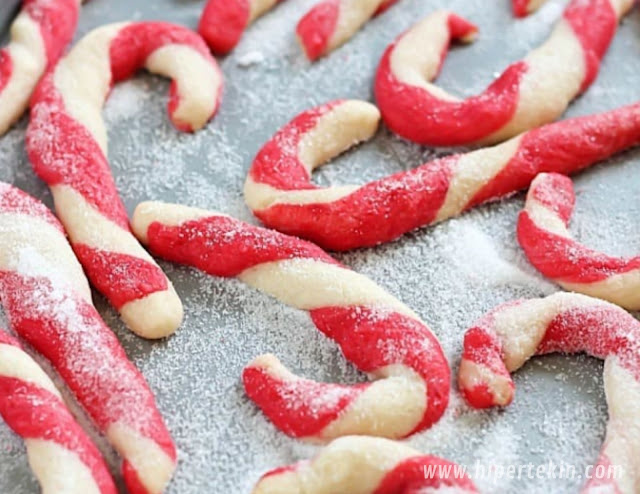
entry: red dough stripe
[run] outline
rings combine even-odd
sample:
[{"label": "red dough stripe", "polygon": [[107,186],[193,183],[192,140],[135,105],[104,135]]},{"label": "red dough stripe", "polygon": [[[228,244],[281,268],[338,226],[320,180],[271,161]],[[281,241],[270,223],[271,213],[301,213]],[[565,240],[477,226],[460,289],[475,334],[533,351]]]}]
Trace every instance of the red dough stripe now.
[{"label": "red dough stripe", "polygon": [[325,53],[331,37],[336,28],[340,12],[340,0],[325,0],[315,5],[299,22],[296,28],[296,33],[303,46],[305,53],[310,60],[315,60],[321,57]]},{"label": "red dough stripe", "polygon": [[[429,455],[410,457],[399,464],[384,476],[374,494],[390,494],[420,492],[424,489],[445,490],[450,489],[454,492],[473,494],[477,491],[472,481],[465,475],[456,476],[456,471],[463,471],[458,465],[438,457]],[[432,472],[429,476],[424,472]]]},{"label": "red dough stripe", "polygon": [[[345,357],[361,371],[378,377],[379,381],[351,386],[319,383],[294,376],[271,355],[260,356],[244,370],[243,379],[247,393],[280,430],[295,437],[326,439],[350,433],[370,434],[391,437],[402,437],[428,428],[440,418],[448,404],[449,368],[438,342],[428,328],[411,312],[368,280],[342,266],[313,244],[269,230],[257,227],[214,213],[182,206],[159,203],[145,203],[137,207],[132,222],[134,233],[157,255],[168,260],[193,266],[209,274],[228,277],[234,276],[288,304],[308,311],[313,322],[320,331],[339,345]],[[364,409],[359,400],[363,395],[373,393],[364,401],[370,403],[380,386],[385,386],[387,401],[390,385],[395,391],[393,400],[376,404],[378,411]],[[327,277],[318,270],[328,271]]]},{"label": "red dough stripe", "polygon": [[[313,184],[301,156],[301,145],[324,120],[347,110],[357,117],[344,117],[339,123],[345,143],[353,145],[352,135],[343,129],[358,128],[364,110],[371,112],[371,105],[362,102],[337,101],[305,111],[280,130],[258,153],[250,169],[245,190],[245,199],[256,216],[269,227],[311,240],[325,248],[333,250],[346,250],[390,241],[409,231],[450,217],[483,203],[501,198],[527,187],[539,172],[575,173],[620,151],[640,143],[640,104],[634,104],[604,113],[571,119],[547,125],[494,147],[442,158],[424,164],[412,170],[401,172],[321,199],[317,193],[340,192],[339,186],[322,189]],[[457,178],[463,176],[464,180],[458,185]]]},{"label": "red dough stripe", "polygon": [[[36,377],[27,373],[19,377],[2,375],[0,371],[0,415],[14,432],[26,440],[32,439],[54,443],[75,455],[78,459],[91,473],[92,479],[100,494],[116,494],[117,491],[106,465],[99,452],[72,416],[59,396],[31,381]],[[0,351],[2,345],[15,347],[16,351],[23,353],[19,343],[0,330]],[[74,465],[65,465],[70,470],[55,472],[59,475],[75,476]],[[46,484],[46,478],[40,479],[42,490],[47,491],[55,487]],[[26,355],[22,355],[37,369],[37,365]],[[21,373],[26,370],[18,368],[12,371]],[[29,443],[26,448],[30,456],[38,453],[29,452]],[[53,388],[53,383],[46,378],[49,385]],[[42,459],[38,458],[40,464]]]},{"label": "red dough stripe", "polygon": [[610,413],[607,435],[596,468],[613,464],[622,469],[623,478],[608,478],[604,481],[593,480],[586,485],[583,492],[591,492],[591,488],[606,484],[612,492],[625,492],[621,486],[637,485],[637,472],[633,464],[636,457],[627,453],[640,447],[637,410],[640,403],[640,322],[617,306],[578,294],[557,293],[543,299],[522,300],[499,306],[475,324],[465,335],[464,350],[459,373],[459,385],[464,396],[471,405],[477,408],[508,405],[513,398],[514,386],[509,373],[518,370],[531,356],[555,352],[573,353],[584,352],[605,360],[605,390]]},{"label": "red dough stripe", "polygon": [[[0,135],[4,134],[8,129],[23,113],[28,105],[29,98],[39,79],[47,69],[55,65],[74,36],[78,19],[81,0],[23,0],[22,10],[12,28],[12,39],[10,44],[0,52]],[[44,53],[33,53],[32,43],[25,43],[25,39],[31,39],[34,35],[39,35]],[[28,50],[32,60],[25,65],[23,51],[18,50]],[[36,27],[37,33],[27,31],[32,25]],[[23,59],[14,59],[20,54]],[[38,65],[34,71],[34,60]]]},{"label": "red dough stripe", "polygon": [[190,131],[203,127],[218,109],[222,87],[222,74],[201,37],[192,31],[173,24],[158,22],[142,22],[108,25],[91,32],[42,80],[32,100],[32,117],[27,133],[27,151],[36,173],[51,187],[58,214],[65,226],[90,280],[120,312],[127,325],[140,336],[159,339],[175,332],[182,319],[182,306],[175,291],[158,266],[131,235],[126,211],[116,189],[107,158],[105,136],[98,116],[102,102],[74,88],[81,85],[95,85],[95,93],[105,99],[114,83],[132,76],[137,70],[144,67],[173,78],[168,107],[172,121],[179,130]]},{"label": "red dough stripe", "polygon": [[199,21],[198,31],[213,52],[222,55],[227,54],[238,44],[244,31],[253,20],[263,13],[263,9],[267,10],[284,0],[208,0]]},{"label": "red dough stripe", "polygon": [[448,383],[450,376],[446,366],[433,364],[442,359],[442,352],[435,336],[425,328],[421,322],[398,313],[390,313],[383,317],[378,311],[363,307],[328,307],[311,311],[310,315],[317,328],[329,338],[337,342],[347,360],[353,363],[363,372],[372,373],[391,364],[400,364],[415,371],[426,383],[427,401],[429,405],[422,419],[408,435],[427,429],[437,422],[446,409],[448,402]]},{"label": "red dough stripe", "polygon": [[357,32],[368,19],[382,13],[399,0],[378,0],[376,4],[369,2],[361,2],[357,0],[322,0],[310,9],[301,19],[296,28],[297,37],[308,59],[314,61],[341,45]]},{"label": "red dough stripe", "polygon": [[[575,197],[571,180],[565,176],[554,174],[539,174],[533,182],[529,191],[525,208],[520,214],[518,221],[518,240],[530,262],[543,274],[568,289],[600,297],[632,310],[640,309],[640,257],[626,258],[609,256],[588,248],[572,239],[566,229],[575,203]],[[553,223],[562,225],[562,230],[556,230]]]},{"label": "red dough stripe", "polygon": [[179,227],[165,225],[160,222],[155,222],[149,225],[147,233],[151,248],[156,252],[160,252],[163,257],[168,256],[175,262],[194,266],[208,274],[223,277],[235,277],[251,267],[265,263],[298,258],[316,259],[329,264],[340,264],[321,249],[313,244],[266,229],[250,225],[229,217],[221,216],[212,216],[182,223]]},{"label": "red dough stripe", "polygon": [[533,12],[539,8],[546,0],[512,0],[512,5],[515,17],[525,17]]},{"label": "red dough stripe", "polygon": [[597,77],[601,60],[604,56],[616,32],[618,20],[616,12],[610,0],[594,0],[586,1],[571,1],[562,16],[569,24],[582,46],[587,70],[580,91],[584,92]]},{"label": "red dough stripe", "polygon": [[[93,285],[109,300],[116,310],[120,310],[124,305],[132,300],[138,300],[156,292],[166,290],[168,286],[167,278],[159,267],[134,256],[95,249],[83,244],[76,244],[73,248],[78,259],[88,272],[94,273],[91,280]],[[132,283],[131,279],[143,281],[139,283]]]},{"label": "red dough stripe", "polygon": [[[175,467],[176,453],[172,440],[156,407],[154,398],[143,376],[128,359],[114,334],[105,324],[91,303],[90,293],[81,269],[67,243],[59,224],[53,229],[48,224],[56,221],[41,203],[5,183],[0,188],[0,207],[10,203],[10,208],[0,210],[0,220],[7,223],[8,236],[0,240],[7,259],[0,267],[0,298],[13,330],[50,361],[95,423],[127,461],[135,465],[136,475],[144,479],[145,493],[158,494],[169,480]],[[148,459],[158,464],[153,466],[153,479],[146,465],[139,464],[142,449]],[[47,252],[56,247],[55,263]],[[125,482],[129,485],[131,480],[125,471]]]},{"label": "red dough stripe", "polygon": [[[290,436],[298,438],[313,437],[321,434],[322,430],[339,418],[341,413],[363,392],[367,389],[368,384],[360,384],[349,386],[321,383],[306,379],[298,379],[293,382],[289,382],[273,377],[263,369],[255,367],[247,367],[243,373],[242,378],[245,389],[249,398],[255,402],[278,429]],[[332,400],[326,400],[321,397],[331,396]]]},{"label": "red dough stripe", "polygon": [[[595,80],[602,59],[616,31],[618,21],[632,6],[633,0],[571,0],[562,18],[543,47],[533,51],[524,59],[511,65],[483,93],[461,100],[446,94],[428,81],[436,76],[442,60],[434,59],[432,52],[441,52],[445,56],[451,39],[456,38],[449,21],[451,13],[440,11],[427,17],[397,39],[384,53],[377,72],[375,84],[375,95],[385,123],[400,136],[424,145],[451,146],[479,143],[497,143],[558,118],[574,98]],[[431,50],[420,50],[415,45],[422,46],[433,45]]]}]

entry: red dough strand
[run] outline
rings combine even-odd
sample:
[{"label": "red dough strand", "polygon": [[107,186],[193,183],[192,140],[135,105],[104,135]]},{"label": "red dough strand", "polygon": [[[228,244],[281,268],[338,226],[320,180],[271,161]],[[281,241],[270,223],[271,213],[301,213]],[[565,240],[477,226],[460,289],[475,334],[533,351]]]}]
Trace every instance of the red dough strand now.
[{"label": "red dough strand", "polygon": [[[106,465],[99,452],[70,413],[55,386],[40,367],[23,351],[19,342],[0,329],[0,415],[11,429],[25,440],[29,460],[44,492],[117,494],[117,491]],[[54,462],[48,455],[53,454],[53,458],[65,456]]]},{"label": "red dough strand", "polygon": [[[176,453],[172,440],[156,407],[154,398],[143,377],[129,360],[114,334],[104,323],[91,302],[91,293],[86,279],[66,240],[61,226],[43,204],[9,185],[1,184],[0,189],[0,247],[4,254],[0,266],[0,298],[13,330],[50,361],[98,427],[124,459],[124,479],[132,492],[150,494],[160,493],[171,477],[176,464]],[[132,488],[141,484],[145,489]]]},{"label": "red dough strand", "polygon": [[313,244],[269,230],[249,225],[219,214],[182,206],[159,203],[143,203],[136,209],[132,222],[134,233],[158,256],[176,262],[193,266],[211,275],[237,278],[287,304],[307,311],[318,329],[338,344],[346,358],[360,370],[378,378],[375,382],[350,386],[320,383],[294,376],[272,355],[260,356],[244,370],[243,379],[247,393],[279,429],[294,437],[328,439],[347,434],[368,434],[389,437],[403,437],[428,428],[440,418],[448,403],[449,369],[438,342],[429,329],[404,305],[366,278],[345,268]]},{"label": "red dough strand", "polygon": [[514,386],[509,374],[520,368],[531,356],[555,352],[575,353],[583,352],[605,360],[604,381],[609,413],[606,438],[596,467],[614,465],[622,468],[621,476],[615,478],[593,479],[584,488],[584,493],[599,489],[608,492],[634,492],[640,480],[635,466],[640,445],[640,345],[640,322],[617,306],[579,294],[557,293],[543,299],[522,300],[505,304],[495,309],[475,324],[465,335],[464,348],[459,374],[459,386],[467,401],[476,408],[508,405],[513,400]]},{"label": "red dough strand", "polygon": [[[101,105],[114,83],[127,78],[143,67],[173,78],[169,111],[173,123],[181,130],[192,131],[204,126],[218,108],[222,83],[220,71],[202,39],[190,30],[172,24],[143,22],[108,25],[89,33],[41,82],[32,100],[32,118],[27,133],[27,150],[35,171],[51,188],[58,213],[70,237],[74,249],[92,282],[120,312],[126,324],[139,335],[150,338],[164,337],[174,332],[182,320],[182,306],[172,286],[155,262],[136,241],[129,231],[127,214],[117,192],[107,159],[106,134],[100,115]],[[78,86],[92,89],[79,91]]]},{"label": "red dough strand", "polygon": [[[373,105],[357,101],[337,101],[303,112],[284,127],[260,150],[251,167],[245,186],[245,200],[256,216],[268,226],[286,233],[306,238],[327,249],[346,250],[390,241],[411,230],[444,220],[485,202],[495,200],[526,188],[539,172],[574,173],[640,142],[640,104],[629,105],[609,112],[557,122],[531,131],[497,146],[442,158],[424,164],[412,170],[398,173],[361,186],[339,186],[320,188],[311,183],[311,173],[314,168],[356,143],[369,138],[375,133],[379,114]],[[332,135],[331,146],[327,146],[322,135]]]},{"label": "red dough strand", "polygon": [[453,492],[461,494],[475,494],[477,490],[462,468],[457,465],[438,457],[422,454],[403,444],[385,439],[362,436],[351,436],[337,439],[320,451],[315,458],[285,467],[278,468],[263,475],[253,490],[252,494],[297,494],[350,493],[356,492],[360,494],[407,494],[427,492]]},{"label": "red dough strand", "polygon": [[307,57],[313,61],[327,54],[344,43],[356,33],[367,20],[382,13],[399,0],[322,0],[311,9],[299,22],[296,29],[298,39]]},{"label": "red dough strand", "polygon": [[231,51],[238,43],[245,29],[257,18],[283,0],[208,0],[200,19],[198,31],[207,43],[210,49],[217,54],[224,55]]},{"label": "red dough strand", "polygon": [[512,4],[515,17],[525,17],[530,14],[537,10],[547,0],[512,0]]},{"label": "red dough strand", "polygon": [[398,135],[421,144],[443,146],[465,145],[472,143],[496,143],[538,126],[551,122],[561,116],[570,102],[595,80],[602,59],[615,33],[619,19],[632,7],[633,0],[572,0],[567,7],[562,18],[545,44],[533,51],[524,59],[511,65],[481,94],[460,100],[428,82],[436,77],[451,40],[456,39],[471,40],[476,31],[471,29],[466,33],[454,29],[459,19],[449,12],[439,11],[429,16],[398,38],[386,51],[380,63],[376,77],[375,90],[376,99],[385,122]]},{"label": "red dough strand", "polygon": [[518,221],[518,240],[530,262],[543,274],[556,282],[569,291],[575,291],[607,300],[630,310],[640,310],[640,257],[627,258],[613,257],[588,248],[571,238],[567,226],[574,208],[575,196],[571,180],[566,176],[555,174],[539,174],[533,182],[528,193],[525,208],[520,214]]}]

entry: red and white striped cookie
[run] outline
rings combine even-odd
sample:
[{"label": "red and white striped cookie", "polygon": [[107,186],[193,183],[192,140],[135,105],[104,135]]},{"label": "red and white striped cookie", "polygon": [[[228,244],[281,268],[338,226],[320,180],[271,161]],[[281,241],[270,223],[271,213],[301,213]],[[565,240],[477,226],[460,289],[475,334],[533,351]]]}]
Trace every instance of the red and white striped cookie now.
[{"label": "red and white striped cookie", "polygon": [[313,61],[329,53],[346,42],[371,18],[383,12],[399,0],[322,0],[311,9],[299,22],[296,29],[298,39],[307,57]]},{"label": "red and white striped cookie", "polygon": [[0,51],[0,135],[4,134],[21,116],[28,107],[29,99],[38,82],[47,69],[55,64],[74,35],[78,20],[81,0],[23,0],[22,9],[11,26],[11,40],[7,47]]},{"label": "red and white striped cookie", "polygon": [[198,31],[207,43],[210,49],[215,53],[222,55],[229,53],[239,42],[246,28],[257,19],[283,0],[208,0],[200,19]]},{"label": "red and white striped cookie", "polygon": [[337,342],[346,358],[376,381],[350,386],[321,383],[298,377],[285,368],[272,354],[257,357],[244,371],[243,379],[246,392],[280,430],[293,437],[324,440],[350,434],[365,434],[395,438],[404,437],[428,428],[440,418],[448,403],[450,371],[437,339],[414,312],[367,278],[344,267],[315,245],[274,231],[250,225],[221,214],[178,205],[151,202],[138,205],[133,215],[132,227],[136,235],[155,254],[168,260],[196,267],[209,274],[237,278],[286,304],[309,312],[312,321],[323,334]]},{"label": "red and white striped cookie", "polygon": [[361,436],[350,436],[337,439],[322,449],[318,455],[311,460],[276,469],[265,474],[254,487],[252,494],[319,494],[338,493],[361,494],[378,494],[443,493],[469,494],[478,492],[473,483],[465,473],[463,468],[442,458],[423,454],[401,443],[386,439]]},{"label": "red and white striped cookie", "polygon": [[45,206],[23,192],[7,184],[0,183],[0,299],[13,330],[37,351],[49,360],[97,426],[122,457],[125,482],[131,494],[156,494],[162,492],[172,475],[176,465],[176,451],[162,418],[156,407],[154,397],[143,376],[129,360],[115,335],[105,324],[92,304],[89,284],[66,239],[62,226]]},{"label": "red and white striped cookie", "polygon": [[256,216],[268,226],[284,232],[309,239],[327,249],[342,250],[374,245],[392,240],[411,230],[449,218],[485,202],[501,198],[527,187],[539,172],[573,173],[626,148],[640,143],[640,103],[599,114],[566,120],[535,129],[494,147],[481,149],[464,154],[448,156],[361,186],[334,186],[321,188],[311,183],[311,174],[314,169],[341,152],[374,135],[380,115],[373,105],[360,101],[348,100],[334,102],[303,112],[284,127],[260,150],[251,167],[245,185],[245,200]]},{"label": "red and white striped cookie", "polygon": [[539,9],[547,0],[512,0],[512,5],[515,17],[525,17]]},{"label": "red and white striped cookie", "polygon": [[0,415],[11,429],[24,439],[30,465],[41,486],[42,492],[49,493],[82,494],[118,494],[103,458],[69,411],[56,387],[39,365],[22,349],[18,341],[0,329]]},{"label": "red and white striped cookie", "polygon": [[607,300],[630,310],[640,310],[640,257],[628,258],[612,257],[588,248],[573,239],[567,227],[575,204],[575,196],[572,183],[568,177],[557,174],[540,174],[533,181],[528,193],[524,210],[519,215],[517,230],[518,240],[530,262],[543,274],[567,290],[577,292]]},{"label": "red and white striped cookie", "polygon": [[439,11],[427,17],[396,40],[385,52],[378,68],[375,84],[375,95],[385,123],[398,135],[421,144],[444,146],[463,145],[474,143],[495,143],[557,119],[576,96],[587,89],[597,76],[600,63],[616,31],[619,19],[630,10],[635,0],[571,0],[559,22],[546,42],[522,60],[511,65],[481,94],[461,100],[427,81],[436,77],[443,62],[451,39],[470,40],[476,35],[475,26],[448,11]]},{"label": "red and white striped cookie", "polygon": [[576,353],[583,352],[605,360],[604,379],[609,415],[606,438],[597,465],[622,467],[621,475],[614,478],[592,479],[582,492],[613,492],[621,494],[635,494],[640,484],[640,380],[640,322],[615,305],[583,295],[559,292],[543,299],[520,300],[499,306],[477,322],[465,335],[463,353],[459,373],[459,386],[467,401],[476,408],[508,405],[513,399],[514,385],[509,373],[516,371],[532,356],[554,352]]},{"label": "red and white striped cookie", "polygon": [[63,223],[78,257],[92,283],[120,313],[126,324],[138,335],[149,338],[160,338],[173,333],[182,321],[182,305],[170,282],[152,258],[139,244],[130,232],[126,210],[118,194],[107,160],[107,139],[101,108],[113,84],[129,77],[141,67],[173,79],[168,109],[173,122],[180,130],[191,131],[203,127],[218,108],[223,79],[218,67],[202,39],[195,33],[185,28],[167,23],[142,22],[107,25],[93,31],[80,41],[40,83],[32,99],[32,117],[27,133],[27,151],[35,171],[51,188],[58,216]]}]

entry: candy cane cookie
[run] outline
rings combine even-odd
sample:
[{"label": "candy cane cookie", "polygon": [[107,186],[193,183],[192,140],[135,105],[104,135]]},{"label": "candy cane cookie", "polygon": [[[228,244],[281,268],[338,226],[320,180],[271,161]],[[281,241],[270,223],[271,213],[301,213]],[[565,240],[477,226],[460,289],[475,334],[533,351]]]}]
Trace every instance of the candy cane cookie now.
[{"label": "candy cane cookie", "polygon": [[7,47],[0,51],[0,135],[2,135],[17,121],[27,108],[30,96],[44,72],[55,64],[73,37],[77,25],[81,0],[23,0],[22,9],[11,26],[11,40]]},{"label": "candy cane cookie", "polygon": [[322,0],[311,9],[299,22],[296,29],[298,39],[307,57],[313,61],[329,53],[346,42],[371,18],[383,12],[399,0]]},{"label": "candy cane cookie", "polygon": [[182,305],[170,282],[155,262],[130,233],[126,211],[117,191],[108,163],[106,130],[101,114],[101,108],[114,82],[128,78],[140,67],[172,78],[169,112],[173,123],[181,130],[190,131],[200,129],[212,116],[218,107],[223,76],[201,37],[185,28],[166,23],[143,22],[107,25],[95,30],[82,39],[39,84],[32,101],[32,116],[26,140],[29,157],[36,173],[50,186],[58,215],[65,227],[74,249],[90,280],[120,313],[125,323],[138,335],[148,338],[164,337],[175,331],[182,321]]},{"label": "candy cane cookie", "polygon": [[390,241],[411,230],[450,218],[485,202],[501,198],[527,187],[539,172],[573,173],[626,148],[640,143],[640,102],[600,114],[560,121],[531,131],[496,146],[430,161],[412,170],[401,172],[361,186],[344,185],[321,188],[311,183],[312,170],[357,143],[371,137],[375,132],[380,114],[373,105],[360,101],[348,100],[329,103],[304,112],[296,117],[263,146],[252,163],[245,185],[245,200],[256,216],[268,226],[286,233],[309,239],[327,249],[346,250]]},{"label": "candy cane cookie", "polygon": [[528,193],[524,209],[519,215],[517,229],[518,240],[530,262],[543,274],[567,290],[580,293],[607,300],[630,310],[640,310],[640,257],[629,258],[613,257],[590,249],[573,239],[567,227],[575,204],[575,196],[572,182],[568,177],[557,174],[540,174],[533,181]]},{"label": "candy cane cookie", "polygon": [[83,494],[118,494],[105,463],[99,452],[68,410],[58,390],[43,370],[21,347],[19,342],[0,329],[0,415],[11,429],[24,439],[29,462],[43,492],[48,493]]},{"label": "candy cane cookie", "polygon": [[467,401],[476,408],[508,405],[513,399],[514,385],[509,373],[516,371],[532,356],[556,352],[576,353],[583,352],[605,360],[604,379],[609,416],[605,441],[594,473],[601,464],[604,470],[611,464],[622,468],[622,474],[614,478],[592,479],[582,492],[613,492],[623,494],[635,494],[640,485],[640,323],[622,309],[612,304],[583,295],[559,292],[542,299],[519,300],[499,306],[475,324],[465,335],[463,353],[459,373],[459,386]]},{"label": "candy cane cookie", "polygon": [[513,10],[516,17],[525,17],[539,9],[547,0],[513,0],[512,3]]},{"label": "candy cane cookie", "polygon": [[257,19],[283,0],[209,0],[204,9],[199,22],[198,31],[213,52],[222,55],[229,53],[238,43],[246,28]]},{"label": "candy cane cookie", "polygon": [[82,270],[68,243],[61,224],[44,205],[21,191],[7,184],[0,183],[0,299],[13,330],[51,363],[92,419],[123,459],[123,473],[125,482],[131,494],[156,494],[161,492],[172,476],[176,463],[176,451],[162,418],[156,407],[154,397],[142,375],[129,360],[114,334],[105,324],[92,304],[90,288]]},{"label": "candy cane cookie", "polygon": [[477,493],[475,486],[461,467],[441,458],[423,454],[401,443],[386,439],[362,436],[349,436],[337,439],[322,449],[316,457],[309,461],[304,461],[266,473],[253,489],[252,494],[328,494],[335,493],[364,494],[398,494],[447,492],[461,494]]},{"label": "candy cane cookie", "polygon": [[414,312],[367,278],[344,267],[315,245],[274,231],[250,225],[221,214],[178,205],[149,202],[137,206],[132,219],[132,230],[153,253],[168,260],[192,266],[212,275],[237,278],[288,305],[307,311],[316,327],[339,345],[345,357],[360,370],[370,375],[375,381],[351,386],[320,383],[298,377],[285,368],[273,355],[261,355],[244,369],[243,379],[246,392],[276,426],[290,436],[314,440],[327,440],[347,434],[366,434],[393,438],[404,437],[428,428],[440,418],[448,403],[449,385],[449,368],[437,339]]},{"label": "candy cane cookie", "polygon": [[616,31],[619,19],[630,10],[635,0],[571,0],[559,22],[546,42],[522,60],[511,65],[481,94],[460,100],[427,81],[436,77],[452,39],[468,41],[475,37],[476,27],[448,11],[439,11],[427,17],[401,36],[387,49],[380,62],[375,81],[375,97],[385,122],[397,135],[424,145],[450,146],[477,143],[497,143],[528,130],[550,122],[561,116],[571,101],[595,80],[602,59]]}]

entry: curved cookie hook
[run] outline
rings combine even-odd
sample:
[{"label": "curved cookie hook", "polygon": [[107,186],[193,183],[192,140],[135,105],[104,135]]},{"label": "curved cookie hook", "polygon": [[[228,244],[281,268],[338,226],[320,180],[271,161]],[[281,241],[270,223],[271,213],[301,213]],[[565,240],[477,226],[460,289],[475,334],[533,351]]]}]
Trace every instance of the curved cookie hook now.
[{"label": "curved cookie hook", "polygon": [[168,107],[171,120],[179,130],[194,131],[205,125],[218,108],[222,86],[221,72],[202,39],[190,30],[168,23],[141,22],[108,25],[94,30],[81,40],[40,83],[32,100],[32,117],[27,133],[27,147],[29,158],[37,175],[49,185],[53,195],[57,214],[63,223],[78,257],[92,283],[120,313],[126,324],[138,335],[149,338],[160,338],[173,333],[182,321],[182,305],[170,282],[152,258],[139,244],[129,230],[127,214],[116,189],[107,158],[107,139],[101,108],[114,82],[128,78],[141,67],[173,79]]}]

